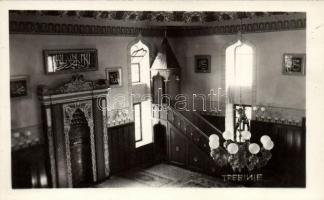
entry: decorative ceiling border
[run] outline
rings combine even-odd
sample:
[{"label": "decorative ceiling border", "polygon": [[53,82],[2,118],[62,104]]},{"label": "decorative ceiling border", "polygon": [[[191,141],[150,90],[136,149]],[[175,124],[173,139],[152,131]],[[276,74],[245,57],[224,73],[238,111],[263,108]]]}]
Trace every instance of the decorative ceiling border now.
[{"label": "decorative ceiling border", "polygon": [[165,25],[165,23],[172,24],[172,22],[195,26],[195,24],[205,25],[211,23],[217,25],[212,23],[226,23],[237,20],[250,21],[269,19],[286,19],[292,17],[300,18],[301,16],[305,17],[305,13],[299,12],[244,12],[240,11],[236,12],[202,11],[126,11],[119,10],[111,11],[78,10],[10,10],[9,13],[10,17],[16,18],[20,18],[25,21],[29,21],[25,19],[31,18],[32,20],[37,19],[43,20],[49,17],[56,20],[61,18],[75,20],[82,20],[89,19],[103,21],[107,23],[114,21],[118,23],[129,22],[137,24],[143,22],[150,25]]},{"label": "decorative ceiling border", "polygon": [[299,19],[295,19],[252,23],[245,23],[241,25],[230,25],[207,27],[153,27],[149,28],[135,27],[102,26],[98,25],[62,24],[64,23],[45,23],[26,21],[10,21],[9,28],[9,34],[32,34],[55,35],[81,35],[114,36],[136,36],[140,33],[144,36],[163,36],[166,29],[169,37],[174,37],[193,36],[216,35],[236,34],[239,30],[243,33],[252,33],[269,32],[306,29],[306,18],[301,18]]},{"label": "decorative ceiling border", "polygon": [[[237,24],[233,25],[228,25],[211,27],[201,28],[190,28],[188,29],[184,27],[185,28],[178,29],[174,31],[172,36],[188,36],[211,35],[217,35],[236,34],[239,30],[243,33],[250,33],[271,32],[282,31],[295,30],[299,30],[306,29],[306,19],[292,19],[290,20],[274,21],[264,22],[248,23],[242,24],[242,26]],[[169,29],[168,32],[169,33]]]}]

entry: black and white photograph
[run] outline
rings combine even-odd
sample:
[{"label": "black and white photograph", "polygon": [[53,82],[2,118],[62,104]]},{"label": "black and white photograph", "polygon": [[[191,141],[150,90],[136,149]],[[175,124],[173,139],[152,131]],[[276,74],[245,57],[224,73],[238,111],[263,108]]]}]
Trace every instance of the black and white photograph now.
[{"label": "black and white photograph", "polygon": [[[312,152],[314,136],[310,136],[316,129],[310,128],[311,120],[318,120],[310,115],[314,109],[307,106],[312,99],[305,95],[316,90],[317,86],[308,89],[309,74],[317,76],[308,60],[312,60],[309,46],[308,27],[314,27],[306,10],[284,8],[275,11],[262,10],[194,9],[184,10],[174,7],[170,10],[163,7],[159,10],[139,8],[97,9],[84,7],[80,9],[68,8],[17,9],[9,7],[7,11],[9,75],[10,83],[8,126],[9,158],[10,193],[41,191],[65,189],[69,192],[89,190],[102,192],[117,189],[143,188],[148,192],[155,188],[176,189],[178,195],[188,189],[204,189],[209,192],[243,189],[249,192],[264,190],[269,193],[294,189],[302,193],[308,191],[314,176],[310,171],[321,167],[313,167],[307,163],[324,152],[319,149],[316,157]],[[319,190],[313,199],[324,196]]]},{"label": "black and white photograph", "polygon": [[[306,187],[305,158],[305,78],[301,77],[293,84],[281,74],[281,54],[293,50],[302,53],[306,52],[306,14],[294,12],[200,12],[111,11],[45,10],[38,11],[9,10],[11,55],[23,63],[9,67],[17,70],[23,67],[24,72],[42,70],[42,66],[32,65],[28,68],[24,67],[31,59],[26,60],[22,58],[39,57],[35,48],[43,46],[50,49],[46,41],[51,40],[62,49],[78,45],[80,34],[97,37],[91,44],[104,54],[98,58],[99,63],[112,64],[122,60],[120,68],[99,68],[97,73],[89,72],[82,73],[89,80],[69,81],[68,75],[64,84],[56,84],[57,77],[48,77],[44,83],[43,75],[28,74],[36,83],[47,86],[38,88],[42,91],[29,109],[48,114],[32,117],[27,123],[44,127],[44,131],[39,133],[40,143],[31,147],[22,145],[22,149],[13,152],[12,188],[121,187],[137,186],[156,187]],[[107,126],[105,104],[127,104],[116,96],[130,99],[130,122],[112,127]],[[111,88],[121,85],[121,69],[128,72],[129,91],[122,90],[115,94],[87,83],[96,82],[94,78],[106,75]],[[145,22],[153,25],[141,28],[80,25],[82,20],[118,21],[135,25]],[[46,53],[46,60],[60,63],[60,57],[72,64],[74,56],[83,62],[91,60],[70,51],[63,57],[59,51]],[[26,123],[18,105],[12,103],[12,122],[22,131],[20,124]],[[34,154],[33,150],[42,155],[43,160],[32,160],[20,159],[21,154]],[[20,168],[27,163],[39,162],[36,174]],[[212,57],[219,58],[223,53],[224,70],[211,61]],[[40,23],[36,19],[57,18],[63,22]],[[122,43],[114,42],[115,35],[127,35]],[[186,60],[195,57],[194,72]],[[210,72],[211,80],[195,72]],[[20,46],[18,41],[28,38],[29,43]],[[34,48],[22,55],[20,48]],[[267,81],[277,80],[270,89]],[[206,23],[215,24],[212,29],[205,27]],[[84,91],[85,86],[88,92],[79,96],[78,91]],[[76,26],[63,20],[79,22]],[[107,51],[118,47],[121,52]],[[141,77],[133,83],[132,77],[137,76]],[[94,93],[105,94],[109,97],[93,95]],[[181,45],[196,47],[183,49]],[[196,55],[203,51],[210,55]],[[270,57],[262,51],[273,53]],[[167,28],[176,22],[181,24]],[[110,47],[110,43],[115,43],[115,48]],[[288,90],[296,93],[281,93]],[[198,30],[192,26],[200,25]],[[230,21],[237,24],[227,25]],[[268,65],[259,65],[263,61]],[[154,101],[160,98],[165,101]],[[85,41],[88,36],[82,36]],[[155,55],[148,52],[155,51]]]}]

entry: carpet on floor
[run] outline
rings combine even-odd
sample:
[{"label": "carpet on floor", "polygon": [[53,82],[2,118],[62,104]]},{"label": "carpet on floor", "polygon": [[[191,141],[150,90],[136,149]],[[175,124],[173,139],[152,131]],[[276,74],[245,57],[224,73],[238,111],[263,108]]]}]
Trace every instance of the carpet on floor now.
[{"label": "carpet on floor", "polygon": [[185,179],[177,181],[175,184],[176,185],[179,187],[200,187],[204,188],[221,187],[229,187],[229,184],[224,182],[221,180],[217,178],[212,177],[203,175],[194,175]]},{"label": "carpet on floor", "polygon": [[121,177],[136,181],[146,185],[150,187],[199,187],[203,188],[220,187],[228,187],[229,185],[221,180],[216,178],[203,175],[193,175],[189,177],[176,181],[174,181],[171,179],[154,174],[150,173],[146,171],[138,171],[136,172],[131,172],[120,175]]},{"label": "carpet on floor", "polygon": [[169,179],[165,177],[159,176],[155,174],[150,173],[146,171],[138,171],[134,172],[129,172],[119,175],[119,176],[135,181],[139,182],[152,187],[161,187],[172,182],[172,179]]}]

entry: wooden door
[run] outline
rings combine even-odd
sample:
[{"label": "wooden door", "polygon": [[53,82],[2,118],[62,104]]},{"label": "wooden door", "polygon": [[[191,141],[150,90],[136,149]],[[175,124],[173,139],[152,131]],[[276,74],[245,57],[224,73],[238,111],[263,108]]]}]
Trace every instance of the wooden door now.
[{"label": "wooden door", "polygon": [[154,132],[154,138],[155,156],[155,161],[158,162],[165,161],[166,159],[166,153],[167,147],[166,140],[166,130],[165,126],[159,123],[160,124],[156,124],[153,128]]}]

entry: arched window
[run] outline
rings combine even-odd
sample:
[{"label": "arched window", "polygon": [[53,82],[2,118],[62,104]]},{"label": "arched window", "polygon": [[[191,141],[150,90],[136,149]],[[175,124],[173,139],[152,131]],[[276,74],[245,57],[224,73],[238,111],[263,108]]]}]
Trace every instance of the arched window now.
[{"label": "arched window", "polygon": [[151,118],[152,118],[152,105],[151,98],[147,98],[150,93],[151,84],[150,81],[150,63],[149,48],[140,40],[130,47],[130,60],[131,82],[131,88],[133,99],[133,106],[135,129],[135,136],[136,148],[152,142],[153,140],[153,134]]},{"label": "arched window", "polygon": [[236,117],[234,110],[238,106],[244,105],[246,109],[248,117],[251,117],[251,109],[250,109],[252,102],[252,95],[254,76],[254,50],[252,46],[239,40],[233,44],[226,48],[225,57],[226,55],[225,72],[225,77],[226,93],[228,97],[226,104],[225,125],[227,130],[234,132],[234,121]]},{"label": "arched window", "polygon": [[226,87],[251,87],[253,82],[253,59],[254,61],[253,55],[254,57],[253,49],[249,44],[243,43],[240,40],[230,46],[226,49]]},{"label": "arched window", "polygon": [[131,47],[131,67],[132,83],[144,83],[149,85],[150,83],[150,75],[149,56],[149,51],[148,47],[141,42],[141,40],[138,41],[138,42]]}]

